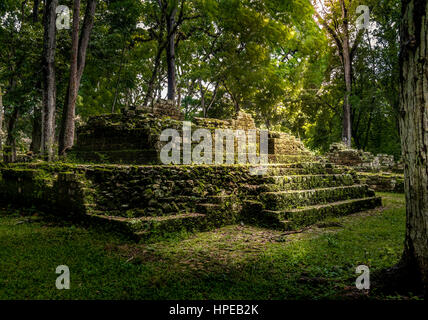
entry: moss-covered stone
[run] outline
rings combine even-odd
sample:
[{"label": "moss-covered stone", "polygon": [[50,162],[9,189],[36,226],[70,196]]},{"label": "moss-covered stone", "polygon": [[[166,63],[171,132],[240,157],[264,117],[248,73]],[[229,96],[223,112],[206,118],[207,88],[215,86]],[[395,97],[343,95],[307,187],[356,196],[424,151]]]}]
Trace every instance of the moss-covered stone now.
[{"label": "moss-covered stone", "polygon": [[368,189],[366,185],[355,185],[353,186],[349,186],[315,189],[311,190],[293,191],[267,192],[260,195],[260,197],[265,204],[265,208],[271,210],[279,210],[287,208],[293,208],[313,205],[339,201],[350,199],[361,198],[372,196],[374,196],[374,192]]},{"label": "moss-covered stone", "polygon": [[[268,132],[269,163],[265,175],[251,175],[251,165],[160,165],[160,151],[165,142],[160,141],[159,136],[164,129],[175,129],[181,134],[183,124],[173,109],[160,116],[151,110],[138,110],[134,108],[120,114],[111,114],[90,118],[86,124],[78,129],[78,142],[70,155],[77,163],[51,163],[39,162],[15,164],[0,167],[0,202],[17,205],[36,206],[44,212],[64,218],[90,222],[109,230],[128,233],[137,239],[183,231],[206,230],[243,221],[260,225],[272,225],[283,228],[293,228],[311,223],[325,216],[345,214],[356,210],[359,204],[363,209],[378,205],[377,200],[367,200],[375,195],[366,185],[356,185],[358,178],[354,170],[345,166],[332,165],[323,159],[316,161],[314,155],[305,148],[301,141],[286,133]],[[214,139],[216,129],[255,130],[260,134],[250,115],[240,112],[234,119],[224,120],[197,118],[191,125],[192,131],[201,128],[210,130]],[[237,162],[237,152],[234,156]]]},{"label": "moss-covered stone", "polygon": [[369,197],[364,198],[345,200],[321,205],[309,206],[299,209],[273,210],[265,210],[263,204],[264,203],[253,201],[246,202],[246,213],[247,211],[246,221],[253,222],[257,221],[258,224],[269,228],[288,230],[295,230],[315,223],[329,217],[336,217],[351,214],[356,212],[374,208],[381,205],[381,198],[377,197]]},{"label": "moss-covered stone", "polygon": [[384,173],[378,173],[358,172],[358,179],[363,183],[368,185],[376,191],[383,192],[391,192],[404,193],[404,174]]},{"label": "moss-covered stone", "polygon": [[[160,151],[167,142],[160,142],[161,132],[166,129],[176,129],[182,137],[183,123],[168,117],[160,117],[152,113],[133,113],[109,114],[90,118],[86,124],[77,130],[77,143],[73,148],[69,156],[75,160],[88,162],[105,163],[150,164],[161,164]],[[314,160],[314,155],[306,149],[301,141],[290,135],[278,132],[269,132],[268,139],[269,162],[274,163],[287,163]],[[225,120],[197,118],[190,124],[192,132],[198,129],[206,129],[211,132],[213,143],[213,152],[215,149],[215,129],[221,129],[242,130],[246,131],[256,129],[258,137],[260,130],[257,129],[251,116],[240,111],[234,119]],[[237,138],[235,138],[235,163],[238,163]],[[192,142],[192,150],[198,144]],[[258,143],[256,147],[259,150]]]},{"label": "moss-covered stone", "polygon": [[[13,198],[13,204],[37,206],[49,213],[61,217],[98,222],[106,228],[103,222],[110,222],[112,230],[119,230],[140,237],[179,231],[206,230],[244,220],[254,224],[265,225],[268,215],[260,216],[261,212],[268,210],[287,210],[301,206],[324,204],[349,199],[370,197],[374,194],[366,186],[354,185],[354,174],[346,169],[322,163],[269,164],[266,176],[251,175],[249,165],[135,165],[42,163],[18,164],[0,168],[0,187],[1,201],[9,203]],[[310,216],[316,216],[314,207]]]}]

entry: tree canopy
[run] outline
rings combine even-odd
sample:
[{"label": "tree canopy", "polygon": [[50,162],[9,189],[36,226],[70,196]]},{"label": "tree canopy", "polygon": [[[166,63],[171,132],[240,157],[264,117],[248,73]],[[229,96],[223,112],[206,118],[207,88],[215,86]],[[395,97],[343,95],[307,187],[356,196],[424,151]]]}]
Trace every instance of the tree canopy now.
[{"label": "tree canopy", "polygon": [[[308,147],[314,150],[326,151],[331,143],[341,141],[344,105],[349,96],[352,143],[354,147],[378,153],[400,154],[398,123],[398,30],[400,15],[399,0],[363,1],[332,0],[326,1],[294,0],[290,1],[270,0],[253,1],[249,0],[97,0],[93,28],[90,32],[84,67],[75,102],[77,119],[85,120],[92,115],[119,111],[130,106],[152,105],[156,100],[172,98],[189,120],[196,116],[222,118],[229,118],[238,110],[250,111],[259,126],[291,133],[301,138]],[[33,152],[40,152],[41,113],[43,108],[43,74],[42,70],[46,1],[28,1],[6,0],[0,4],[0,40],[2,44],[0,55],[0,84],[2,90],[8,143],[25,151],[31,141]],[[55,142],[64,124],[60,122],[68,97],[72,51],[73,18],[70,16],[70,29],[56,29],[55,69],[56,79]],[[362,3],[370,8],[370,23],[368,28],[360,30],[356,26],[360,15],[356,9]],[[352,87],[347,86],[343,48],[345,34],[349,35],[350,80]],[[81,1],[79,33],[82,34],[86,8],[91,1]],[[76,1],[68,0],[60,3],[70,8],[70,15]],[[343,7],[347,13],[345,22],[342,13]]]}]

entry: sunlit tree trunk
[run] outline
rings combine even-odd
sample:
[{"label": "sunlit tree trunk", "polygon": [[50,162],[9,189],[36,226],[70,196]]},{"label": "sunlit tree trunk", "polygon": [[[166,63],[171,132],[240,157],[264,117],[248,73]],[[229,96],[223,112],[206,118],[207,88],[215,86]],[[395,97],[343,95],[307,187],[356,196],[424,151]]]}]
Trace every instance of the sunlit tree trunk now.
[{"label": "sunlit tree trunk", "polygon": [[347,4],[344,0],[340,0],[341,18],[340,26],[337,26],[335,22],[328,21],[328,17],[322,17],[315,7],[314,12],[320,24],[324,27],[326,31],[331,37],[337,46],[339,57],[343,67],[345,88],[343,108],[342,133],[342,140],[346,145],[351,146],[352,138],[352,121],[351,114],[352,108],[350,98],[352,91],[352,62],[362,38],[364,29],[361,29],[357,34],[352,46],[350,45],[349,24],[349,14]]},{"label": "sunlit tree trunk", "polygon": [[55,53],[56,43],[55,39],[56,31],[56,15],[55,11],[58,4],[58,0],[45,0],[44,27],[43,61],[42,65],[43,69],[43,100],[42,123],[42,153],[47,160],[52,160],[53,150],[55,123],[56,97],[55,63]]},{"label": "sunlit tree trunk", "polygon": [[342,13],[343,39],[342,38],[343,48],[343,62],[345,82],[346,91],[344,96],[343,115],[342,140],[346,145],[351,146],[351,109],[350,96],[352,91],[352,87],[351,70],[352,66],[351,51],[349,41],[349,35],[348,16],[347,9],[345,5],[344,0],[340,0]]},{"label": "sunlit tree trunk", "polygon": [[203,116],[205,119],[207,115],[207,111],[205,105],[205,91],[202,84],[202,80],[200,78],[199,80],[199,85],[201,100],[201,107],[203,111]]},{"label": "sunlit tree trunk", "polygon": [[59,138],[59,155],[64,155],[65,151],[73,145],[74,137],[74,131],[75,107],[78,91],[78,55],[79,31],[80,9],[80,0],[74,0],[73,11],[72,47],[71,48],[70,73],[68,88],[68,92],[66,96],[65,105],[63,109],[62,123]]}]

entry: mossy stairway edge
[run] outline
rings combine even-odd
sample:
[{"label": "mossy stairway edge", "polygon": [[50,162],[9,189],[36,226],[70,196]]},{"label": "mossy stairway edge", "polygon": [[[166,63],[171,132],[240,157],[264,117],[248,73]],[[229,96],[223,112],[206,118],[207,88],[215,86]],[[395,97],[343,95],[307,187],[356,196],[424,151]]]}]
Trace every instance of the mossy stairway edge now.
[{"label": "mossy stairway edge", "polygon": [[381,201],[367,185],[361,184],[355,174],[347,168],[320,162],[269,164],[265,175],[251,175],[249,165],[95,165],[59,164],[49,165],[45,163],[15,164],[1,168],[0,199],[3,203],[26,206],[32,205],[58,217],[91,222],[109,229],[125,233],[136,239],[147,239],[157,235],[161,236],[181,232],[205,231],[226,225],[244,222],[264,227],[289,230],[312,224],[327,217],[349,214],[381,205]]}]

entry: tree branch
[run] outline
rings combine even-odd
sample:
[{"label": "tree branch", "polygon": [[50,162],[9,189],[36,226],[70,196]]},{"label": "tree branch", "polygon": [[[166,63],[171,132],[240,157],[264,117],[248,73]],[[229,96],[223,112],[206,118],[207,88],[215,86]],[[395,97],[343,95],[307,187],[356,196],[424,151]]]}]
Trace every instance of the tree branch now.
[{"label": "tree branch", "polygon": [[326,22],[315,9],[315,14],[322,25],[334,39],[338,48],[340,55],[342,55],[343,51],[343,46],[342,42],[340,38],[337,34]]},{"label": "tree branch", "polygon": [[350,55],[351,57],[351,62],[358,48],[358,46],[361,41],[363,37],[364,31],[364,29],[360,29],[357,35],[354,43],[351,49]]}]

